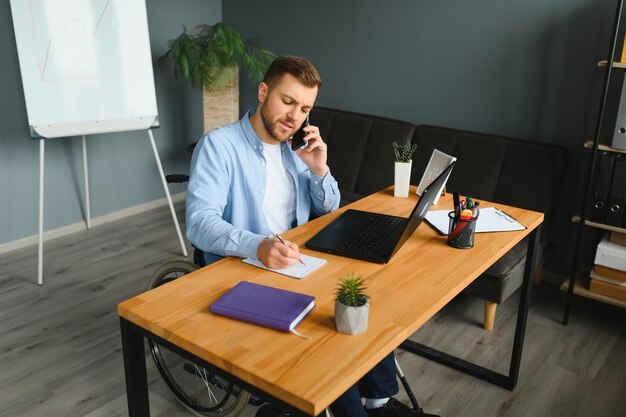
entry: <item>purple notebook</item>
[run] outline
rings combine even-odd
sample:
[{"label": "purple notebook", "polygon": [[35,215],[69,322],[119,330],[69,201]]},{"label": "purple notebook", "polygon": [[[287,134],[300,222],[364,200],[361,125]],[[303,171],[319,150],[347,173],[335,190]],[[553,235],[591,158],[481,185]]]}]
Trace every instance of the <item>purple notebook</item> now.
[{"label": "purple notebook", "polygon": [[291,332],[295,327],[314,307],[314,297],[307,295],[245,281],[241,281],[217,300],[210,307],[210,311],[215,314],[225,316],[287,332]]}]

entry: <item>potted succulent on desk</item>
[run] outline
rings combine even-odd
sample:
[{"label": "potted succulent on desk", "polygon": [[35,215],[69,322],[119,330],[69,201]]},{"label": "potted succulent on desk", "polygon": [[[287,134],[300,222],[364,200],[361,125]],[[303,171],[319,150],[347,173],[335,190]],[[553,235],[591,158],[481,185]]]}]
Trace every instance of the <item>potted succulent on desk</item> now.
[{"label": "potted succulent on desk", "polygon": [[361,276],[355,273],[351,273],[340,279],[336,289],[335,311],[334,315],[336,327],[339,332],[346,333],[352,335],[360,333],[367,330],[369,310],[369,298],[365,293],[365,285]]},{"label": "potted succulent on desk", "polygon": [[410,179],[412,164],[412,156],[416,149],[417,145],[411,143],[409,138],[404,145],[399,145],[395,140],[392,144],[395,158],[394,177],[394,197],[408,197]]},{"label": "potted succulent on desk", "polygon": [[182,34],[168,42],[168,51],[158,59],[158,63],[162,64],[171,59],[174,65],[174,76],[181,76],[194,86],[203,90],[204,132],[211,130],[239,119],[239,66],[243,68],[251,80],[260,82],[275,55],[256,39],[244,40],[239,32],[232,26],[224,22],[219,22],[213,25],[201,24],[191,31],[184,27]]}]

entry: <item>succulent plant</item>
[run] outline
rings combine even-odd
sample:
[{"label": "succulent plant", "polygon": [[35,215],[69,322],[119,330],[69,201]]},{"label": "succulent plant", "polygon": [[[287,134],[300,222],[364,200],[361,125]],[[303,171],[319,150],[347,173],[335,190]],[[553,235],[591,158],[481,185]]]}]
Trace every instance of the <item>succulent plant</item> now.
[{"label": "succulent plant", "polygon": [[336,297],[336,301],[338,301],[342,304],[349,307],[359,307],[367,304],[369,298],[365,293],[366,288],[361,276],[355,273],[350,273],[340,279],[337,285],[335,293]]},{"label": "succulent plant", "polygon": [[396,162],[410,162],[413,154],[417,148],[416,144],[411,145],[410,139],[407,139],[407,142],[403,145],[399,145],[396,141],[392,142],[393,150]]}]

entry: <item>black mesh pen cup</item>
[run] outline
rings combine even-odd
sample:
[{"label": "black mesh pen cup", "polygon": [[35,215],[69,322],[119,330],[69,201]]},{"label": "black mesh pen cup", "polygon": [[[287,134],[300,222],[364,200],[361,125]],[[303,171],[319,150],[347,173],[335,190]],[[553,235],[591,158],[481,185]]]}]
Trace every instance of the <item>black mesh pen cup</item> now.
[{"label": "black mesh pen cup", "polygon": [[474,237],[477,217],[465,220],[459,216],[455,216],[454,210],[448,213],[449,221],[447,244],[452,247],[462,249],[468,249],[474,247]]}]

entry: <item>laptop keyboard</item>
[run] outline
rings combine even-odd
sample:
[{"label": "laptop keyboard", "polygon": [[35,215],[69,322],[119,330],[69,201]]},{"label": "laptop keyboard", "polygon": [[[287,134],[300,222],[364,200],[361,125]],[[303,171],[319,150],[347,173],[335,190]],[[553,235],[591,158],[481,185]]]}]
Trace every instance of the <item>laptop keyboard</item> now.
[{"label": "laptop keyboard", "polygon": [[344,239],[340,246],[342,250],[346,250],[353,251],[365,254],[371,254],[376,248],[404,219],[395,217],[379,216],[372,216],[363,221],[362,227]]}]

